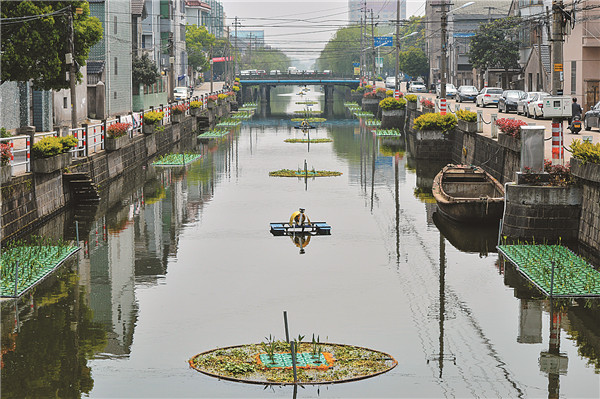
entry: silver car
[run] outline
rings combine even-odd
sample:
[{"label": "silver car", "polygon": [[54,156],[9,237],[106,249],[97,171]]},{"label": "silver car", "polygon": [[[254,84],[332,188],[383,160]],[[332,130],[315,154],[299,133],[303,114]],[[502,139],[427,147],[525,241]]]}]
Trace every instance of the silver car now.
[{"label": "silver car", "polygon": [[421,93],[426,93],[427,91],[426,86],[421,82],[415,81],[413,81],[409,83],[407,90],[412,93],[416,92]]},{"label": "silver car", "polygon": [[518,100],[516,113],[519,115],[522,114],[528,117],[532,117],[529,113],[529,104],[536,101],[540,95],[548,96],[549,94],[545,92],[528,92],[526,97]]},{"label": "silver car", "polygon": [[503,88],[493,87],[484,87],[481,91],[476,98],[476,107],[485,107],[488,105],[493,105],[498,106],[498,101],[503,92]]},{"label": "silver car", "polygon": [[[453,98],[456,96],[457,92],[456,87],[452,84],[447,82],[446,87],[446,97],[450,97]],[[436,88],[436,97],[440,98],[441,92],[441,85],[438,84]]]}]

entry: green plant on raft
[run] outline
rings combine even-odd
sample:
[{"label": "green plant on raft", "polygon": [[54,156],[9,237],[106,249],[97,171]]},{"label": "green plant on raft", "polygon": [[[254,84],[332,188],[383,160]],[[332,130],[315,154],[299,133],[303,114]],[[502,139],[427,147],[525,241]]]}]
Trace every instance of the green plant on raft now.
[{"label": "green plant on raft", "polygon": [[456,110],[456,115],[459,120],[462,120],[468,122],[476,122],[477,120],[477,113],[475,112],[464,110],[458,110],[457,112]]},{"label": "green plant on raft", "polygon": [[440,130],[446,132],[454,128],[457,124],[457,120],[455,116],[451,114],[442,115],[438,113],[427,113],[420,116],[414,120],[413,127],[418,130]]},{"label": "green plant on raft", "polygon": [[379,106],[384,110],[390,110],[403,109],[406,107],[407,101],[403,99],[398,99],[398,100],[392,97],[387,97],[379,102]]},{"label": "green plant on raft", "polygon": [[266,344],[264,341],[260,343],[267,354],[272,364],[273,363],[274,365],[275,361],[274,355],[275,353],[275,337],[270,334],[268,338],[266,337],[265,336]]}]

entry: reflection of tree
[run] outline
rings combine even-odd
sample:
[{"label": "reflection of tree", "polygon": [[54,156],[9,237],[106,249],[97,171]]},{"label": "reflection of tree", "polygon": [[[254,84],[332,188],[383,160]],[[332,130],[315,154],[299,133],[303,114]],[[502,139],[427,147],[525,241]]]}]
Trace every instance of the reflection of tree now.
[{"label": "reflection of tree", "polygon": [[[92,312],[85,302],[83,289],[79,291],[77,273],[68,271],[57,275],[56,280],[43,295],[34,298],[38,307],[34,315],[21,325],[16,337],[14,351],[6,353],[3,357],[2,382],[2,398],[42,397],[79,398],[81,394],[90,392],[93,386],[91,370],[87,365],[87,360],[92,354],[101,350],[106,344],[106,332],[96,323],[92,322]],[[6,341],[5,337],[12,332],[2,330],[2,343],[4,347]],[[14,313],[3,312],[5,317],[15,317]]]},{"label": "reflection of tree", "polygon": [[597,327],[600,326],[600,303],[597,301],[589,301],[593,303],[588,309],[581,306],[575,307],[570,307],[567,314],[569,321],[567,328],[568,338],[575,341],[577,345],[579,355],[588,359],[588,364],[595,368],[596,373],[600,373],[600,332]]}]

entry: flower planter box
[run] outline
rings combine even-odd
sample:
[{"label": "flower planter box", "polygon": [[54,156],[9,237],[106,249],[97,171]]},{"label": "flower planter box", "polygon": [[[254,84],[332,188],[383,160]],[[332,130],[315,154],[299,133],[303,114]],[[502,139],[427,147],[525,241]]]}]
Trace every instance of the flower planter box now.
[{"label": "flower planter box", "polygon": [[10,180],[12,176],[12,166],[10,165],[3,165],[5,166],[0,166],[0,184],[5,184],[10,181]]},{"label": "flower planter box", "polygon": [[201,115],[202,109],[200,108],[190,108],[190,114],[196,117],[202,116]]},{"label": "flower planter box", "polygon": [[445,140],[447,135],[441,130],[416,130],[416,138],[418,141],[431,140]]},{"label": "flower planter box", "polygon": [[215,102],[211,101],[208,101],[207,106],[208,109],[214,109],[216,106]]},{"label": "flower planter box", "polygon": [[459,119],[458,120],[458,128],[463,131],[470,133],[476,133],[477,129],[477,122],[470,122]]},{"label": "flower planter box", "polygon": [[183,113],[179,114],[172,113],[172,123],[182,123],[184,119],[185,115]]},{"label": "flower planter box", "polygon": [[591,181],[591,182],[600,183],[600,164],[590,163],[591,162],[584,163],[580,160],[576,158],[572,157],[570,162],[571,166],[571,173],[575,176],[584,180]]},{"label": "flower planter box", "polygon": [[417,108],[417,102],[407,102],[407,109],[410,110],[415,111]]},{"label": "flower planter box", "polygon": [[105,143],[105,150],[110,152],[111,151],[115,151],[123,147],[129,142],[129,138],[128,133],[124,135],[117,138],[106,138]]},{"label": "flower planter box", "polygon": [[360,105],[362,102],[363,97],[362,94],[358,93],[355,93],[351,94],[351,100],[354,102],[358,103]]},{"label": "flower planter box", "polygon": [[363,98],[362,103],[362,110],[365,111],[371,112],[375,115],[377,115],[379,103],[380,100],[376,98]]},{"label": "flower planter box", "polygon": [[72,157],[72,153],[68,152],[66,153],[62,153],[51,157],[34,159],[31,164],[31,168],[32,172],[37,173],[44,174],[51,173],[55,171],[60,170],[70,165]]},{"label": "flower planter box", "polygon": [[508,135],[504,133],[499,133],[498,136],[498,144],[511,150],[517,152],[521,153],[521,140]]},{"label": "flower planter box", "polygon": [[381,128],[385,129],[394,128],[402,128],[406,112],[406,109],[398,109],[388,110],[382,109]]},{"label": "flower planter box", "polygon": [[154,134],[156,130],[156,124],[152,124],[144,123],[143,126],[143,133],[148,135],[150,134]]},{"label": "flower planter box", "polygon": [[433,108],[429,108],[423,107],[422,110],[422,114],[430,113],[434,113],[434,109]]}]

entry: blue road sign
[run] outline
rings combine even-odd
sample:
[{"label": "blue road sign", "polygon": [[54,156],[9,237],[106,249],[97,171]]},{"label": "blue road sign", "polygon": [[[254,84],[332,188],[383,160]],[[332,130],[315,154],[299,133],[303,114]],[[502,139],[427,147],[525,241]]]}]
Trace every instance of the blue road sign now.
[{"label": "blue road sign", "polygon": [[389,46],[393,46],[393,37],[391,36],[383,36],[379,37],[374,37],[374,47],[379,47],[384,46],[382,47]]},{"label": "blue road sign", "polygon": [[358,62],[354,62],[353,65],[353,67],[359,67],[360,65],[360,63]]}]

